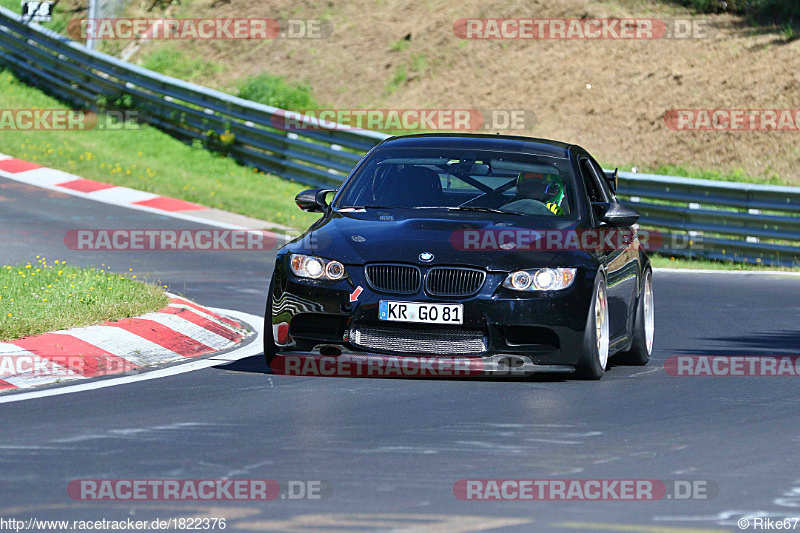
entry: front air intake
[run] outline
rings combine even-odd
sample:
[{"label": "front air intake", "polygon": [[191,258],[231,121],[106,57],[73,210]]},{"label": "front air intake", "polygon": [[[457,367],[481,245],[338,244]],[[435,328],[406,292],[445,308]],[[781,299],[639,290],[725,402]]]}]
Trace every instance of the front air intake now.
[{"label": "front air intake", "polygon": [[375,291],[394,294],[414,294],[418,292],[421,284],[421,274],[419,268],[413,265],[393,264],[374,264],[367,265],[365,271],[368,284]]},{"label": "front air intake", "polygon": [[426,292],[432,296],[455,297],[461,297],[473,295],[480,291],[486,277],[486,272],[476,269],[457,267],[434,267],[426,274],[425,288]]}]

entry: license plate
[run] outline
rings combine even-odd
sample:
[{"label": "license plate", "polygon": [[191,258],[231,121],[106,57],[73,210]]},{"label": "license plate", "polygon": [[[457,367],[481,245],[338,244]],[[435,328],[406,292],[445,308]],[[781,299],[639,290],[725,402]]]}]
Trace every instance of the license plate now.
[{"label": "license plate", "polygon": [[400,302],[380,300],[379,305],[379,319],[389,321],[423,323],[442,324],[463,324],[463,304],[444,304],[409,302]]}]

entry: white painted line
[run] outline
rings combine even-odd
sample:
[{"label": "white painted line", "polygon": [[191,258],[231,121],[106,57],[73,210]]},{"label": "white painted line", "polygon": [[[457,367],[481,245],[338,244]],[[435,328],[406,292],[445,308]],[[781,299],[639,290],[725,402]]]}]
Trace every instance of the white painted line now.
[{"label": "white painted line", "polygon": [[678,273],[701,274],[724,274],[747,275],[763,275],[786,276],[791,276],[795,277],[800,276],[800,272],[782,271],[755,271],[733,270],[694,269],[672,268],[653,268],[654,272]]},{"label": "white painted line", "polygon": [[628,376],[630,378],[641,375],[647,374],[661,370],[662,370],[663,367],[657,367],[646,371],[635,373]]},{"label": "white painted line", "polygon": [[151,200],[161,196],[156,194],[137,190],[125,187],[115,186],[115,187],[87,193],[89,198],[103,202],[112,203],[119,205],[123,205],[129,203]]},{"label": "white painted line", "polygon": [[151,320],[161,324],[198,342],[217,350],[221,350],[226,349],[232,346],[234,342],[224,337],[182,318],[177,315],[156,312],[146,314],[136,318]]},{"label": "white painted line", "polygon": [[139,366],[145,366],[159,363],[183,360],[185,357],[179,354],[124,329],[110,325],[98,325],[80,328],[74,328],[67,330],[69,334]]},{"label": "white painted line", "polygon": [[213,311],[246,322],[256,329],[257,337],[247,345],[236,349],[228,353],[206,359],[194,360],[163,369],[146,372],[139,374],[106,379],[62,387],[22,393],[15,393],[0,395],[0,403],[7,403],[54,396],[121,385],[172,376],[203,369],[259,354],[263,351],[262,340],[263,331],[262,322],[264,318],[243,312],[208,307]]}]

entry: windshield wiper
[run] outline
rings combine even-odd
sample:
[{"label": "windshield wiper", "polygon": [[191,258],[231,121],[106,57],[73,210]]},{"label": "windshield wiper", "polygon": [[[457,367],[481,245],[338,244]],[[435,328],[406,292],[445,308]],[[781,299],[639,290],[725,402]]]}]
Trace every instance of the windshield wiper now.
[{"label": "windshield wiper", "polygon": [[502,214],[508,214],[520,216],[524,216],[522,213],[502,210],[494,208],[485,207],[469,206],[458,206],[454,207],[447,207],[447,209],[454,210],[470,211],[481,212],[486,212]]}]

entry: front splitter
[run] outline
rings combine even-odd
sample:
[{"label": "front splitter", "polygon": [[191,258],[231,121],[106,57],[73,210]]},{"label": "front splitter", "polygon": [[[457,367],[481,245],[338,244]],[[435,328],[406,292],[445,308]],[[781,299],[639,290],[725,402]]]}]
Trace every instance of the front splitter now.
[{"label": "front splitter", "polygon": [[403,377],[436,378],[501,377],[519,377],[542,373],[570,373],[575,371],[574,367],[567,365],[546,365],[534,364],[529,357],[515,354],[497,354],[485,357],[450,356],[445,354],[437,355],[396,354],[392,355],[360,352],[343,352],[337,355],[324,355],[316,350],[307,352],[290,352],[277,355],[270,365],[275,374],[299,376],[352,377]]}]

